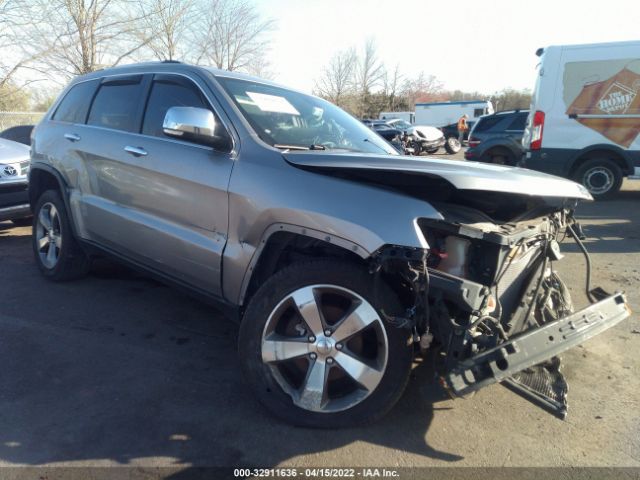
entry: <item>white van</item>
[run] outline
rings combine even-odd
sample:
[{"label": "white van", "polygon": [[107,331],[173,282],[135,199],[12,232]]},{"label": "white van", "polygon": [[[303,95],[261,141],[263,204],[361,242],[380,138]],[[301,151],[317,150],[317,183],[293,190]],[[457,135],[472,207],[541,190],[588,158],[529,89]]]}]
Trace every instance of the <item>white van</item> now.
[{"label": "white van", "polygon": [[468,116],[468,120],[471,124],[481,116],[495,113],[491,101],[479,100],[476,101],[457,101],[445,102],[423,103],[416,103],[415,108],[415,123],[422,125],[429,125],[437,127],[443,127],[451,125],[457,125],[458,120],[465,114]]},{"label": "white van", "polygon": [[640,41],[548,47],[535,52],[541,59],[523,143],[526,152],[524,162],[526,167],[574,179],[584,185],[594,197],[608,196],[618,191],[624,177],[640,179]]},{"label": "white van", "polygon": [[409,123],[414,124],[415,122],[415,112],[409,111],[403,112],[381,112],[379,115],[379,119],[382,120],[400,119],[404,120]]}]

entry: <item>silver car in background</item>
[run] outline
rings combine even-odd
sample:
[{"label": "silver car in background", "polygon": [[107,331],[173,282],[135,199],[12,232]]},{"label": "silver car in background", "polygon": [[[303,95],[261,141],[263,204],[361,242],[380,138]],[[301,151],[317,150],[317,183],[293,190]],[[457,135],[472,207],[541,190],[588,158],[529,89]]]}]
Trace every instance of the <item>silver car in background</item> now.
[{"label": "silver car in background", "polygon": [[43,275],[58,282],[87,274],[93,254],[110,254],[159,278],[213,300],[240,321],[238,348],[243,371],[256,398],[277,416],[297,425],[330,428],[358,425],[378,420],[398,401],[409,379],[414,353],[432,351],[443,387],[461,396],[495,382],[504,382],[561,417],[566,413],[566,387],[556,355],[618,323],[629,315],[624,295],[590,288],[588,271],[585,282],[591,305],[575,313],[568,291],[551,265],[562,258],[557,240],[568,235],[583,249],[572,213],[578,202],[592,198],[582,186],[564,179],[522,169],[401,156],[379,136],[349,114],[324,100],[245,75],[172,62],[134,65],[103,70],[74,79],[36,128],[33,137],[29,195],[34,212],[33,247],[35,260]]},{"label": "silver car in background", "polygon": [[30,217],[31,213],[28,196],[28,174],[30,162],[30,147],[20,143],[0,138],[0,221],[11,220],[17,225],[25,225],[31,223]]}]

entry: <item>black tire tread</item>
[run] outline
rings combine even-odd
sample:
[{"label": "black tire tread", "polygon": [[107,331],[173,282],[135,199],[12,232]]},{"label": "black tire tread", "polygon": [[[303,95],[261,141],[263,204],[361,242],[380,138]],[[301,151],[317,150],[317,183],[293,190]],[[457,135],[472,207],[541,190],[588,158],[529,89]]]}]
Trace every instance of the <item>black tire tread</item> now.
[{"label": "black tire tread", "polygon": [[582,179],[585,172],[594,166],[602,165],[610,169],[614,175],[615,178],[613,187],[607,192],[603,194],[593,195],[594,199],[599,199],[610,198],[620,191],[623,181],[623,174],[621,169],[615,161],[607,158],[594,158],[587,160],[577,168],[574,178],[577,182],[582,184]]},{"label": "black tire tread", "polygon": [[84,277],[88,272],[90,268],[90,259],[82,249],[74,237],[67,210],[65,204],[57,190],[47,190],[39,197],[34,210],[34,218],[36,218],[43,204],[47,202],[53,203],[58,211],[60,217],[61,231],[63,240],[63,244],[58,262],[52,269],[45,267],[40,260],[36,245],[36,228],[33,229],[32,238],[32,243],[35,260],[38,267],[44,276],[51,281],[68,281]]},{"label": "black tire tread", "polygon": [[[390,362],[381,383],[375,391],[361,403],[346,411],[326,414],[305,411],[295,406],[288,396],[275,384],[270,390],[256,378],[262,375],[264,366],[256,353],[259,353],[259,336],[266,320],[262,313],[266,312],[288,293],[305,284],[316,283],[328,283],[350,288],[366,298],[377,308],[384,306],[386,313],[395,311],[400,313],[401,307],[396,295],[387,285],[381,282],[376,291],[378,299],[367,298],[367,294],[362,291],[372,289],[372,277],[365,268],[357,264],[331,259],[319,259],[294,264],[279,271],[265,282],[251,299],[240,326],[239,341],[239,351],[243,372],[261,403],[280,419],[298,426],[317,428],[345,428],[370,424],[378,420],[388,413],[401,397],[409,381],[413,354],[413,347],[410,341],[410,332],[390,326],[386,327],[389,344],[389,360],[395,354],[394,366],[398,371],[387,376],[390,371]],[[385,387],[391,387],[376,398],[380,389]],[[309,281],[314,278],[327,278],[323,281]],[[277,388],[277,395],[272,393]],[[377,405],[366,405],[370,402]]]}]

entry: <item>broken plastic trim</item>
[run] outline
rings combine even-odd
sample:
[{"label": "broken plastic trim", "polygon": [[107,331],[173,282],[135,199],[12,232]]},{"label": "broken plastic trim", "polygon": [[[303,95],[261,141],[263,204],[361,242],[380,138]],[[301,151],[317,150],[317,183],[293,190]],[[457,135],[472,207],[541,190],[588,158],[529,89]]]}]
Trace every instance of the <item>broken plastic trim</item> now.
[{"label": "broken plastic trim", "polygon": [[405,267],[400,272],[412,286],[414,295],[414,304],[406,310],[404,316],[392,316],[383,311],[381,313],[384,321],[397,328],[404,328],[415,331],[420,319],[424,320],[425,326],[428,320],[428,306],[429,276],[427,271],[426,260],[430,251],[423,249],[390,245],[386,245],[375,254],[369,268],[370,273],[375,275],[374,290],[377,289],[377,285],[381,280],[380,274],[391,262],[398,261]]},{"label": "broken plastic trim", "polygon": [[629,316],[630,312],[624,293],[616,293],[580,311],[526,332],[482,353],[458,363],[444,378],[447,386],[457,395],[464,395],[490,384],[503,381],[516,373],[550,359],[571,348],[601,333]]}]

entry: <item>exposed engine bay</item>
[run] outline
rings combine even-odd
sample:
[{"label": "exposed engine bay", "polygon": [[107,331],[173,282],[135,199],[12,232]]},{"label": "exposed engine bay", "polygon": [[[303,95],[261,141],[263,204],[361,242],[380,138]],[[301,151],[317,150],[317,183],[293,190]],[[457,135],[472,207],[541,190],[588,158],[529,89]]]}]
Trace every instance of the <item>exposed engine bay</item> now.
[{"label": "exposed engine bay", "polygon": [[[472,165],[413,157],[344,157],[337,155],[303,156],[284,155],[288,162],[300,168],[389,191],[426,202],[433,210],[432,214],[415,220],[428,248],[386,244],[372,256],[370,271],[393,287],[408,309],[402,317],[387,315],[386,320],[396,327],[412,329],[414,341],[421,351],[435,350],[437,369],[442,385],[454,396],[463,396],[497,381],[562,418],[567,414],[567,384],[560,371],[559,354],[611,327],[630,315],[624,293],[609,294],[600,288],[592,289],[590,283],[591,260],[581,240],[581,228],[574,218],[574,210],[580,200],[593,200],[579,183],[523,169],[484,165]],[[559,245],[567,237],[573,238],[586,262],[585,291],[591,305],[576,313],[568,290],[553,265],[563,257]]]},{"label": "exposed engine bay", "polygon": [[[580,240],[579,226],[573,218],[573,210],[566,208],[551,210],[540,205],[508,221],[497,221],[477,209],[462,205],[437,203],[444,220],[420,219],[419,225],[430,247],[428,253],[420,258],[419,252],[390,247],[381,252],[375,269],[388,273],[400,271],[417,296],[405,319],[389,319],[400,326],[414,328],[414,338],[422,350],[438,348],[438,369],[442,385],[453,395],[464,395],[492,383],[500,382],[561,418],[567,414],[567,384],[560,370],[559,353],[591,336],[589,329],[598,330],[588,318],[603,317],[603,309],[618,322],[629,315],[623,294],[609,295],[600,289],[590,290],[590,260]],[[554,263],[562,258],[559,243],[567,236],[573,237],[585,254],[587,265],[587,296],[594,304],[576,315],[568,289],[554,268]]]}]

